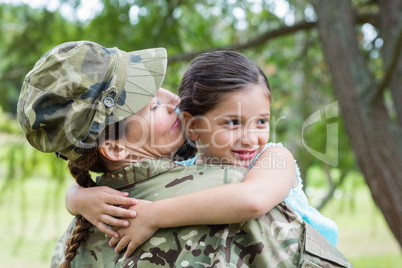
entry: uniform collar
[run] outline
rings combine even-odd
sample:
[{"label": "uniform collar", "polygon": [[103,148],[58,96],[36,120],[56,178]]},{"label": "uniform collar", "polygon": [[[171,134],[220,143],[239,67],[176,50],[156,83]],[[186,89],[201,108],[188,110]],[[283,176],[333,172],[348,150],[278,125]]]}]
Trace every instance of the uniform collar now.
[{"label": "uniform collar", "polygon": [[174,168],[180,166],[169,160],[165,160],[159,159],[157,160],[152,160],[137,162],[116,171],[110,172],[105,173],[97,178],[97,186],[107,186],[115,189],[122,190],[126,188],[132,187],[135,183],[143,182],[153,177],[168,171]]}]

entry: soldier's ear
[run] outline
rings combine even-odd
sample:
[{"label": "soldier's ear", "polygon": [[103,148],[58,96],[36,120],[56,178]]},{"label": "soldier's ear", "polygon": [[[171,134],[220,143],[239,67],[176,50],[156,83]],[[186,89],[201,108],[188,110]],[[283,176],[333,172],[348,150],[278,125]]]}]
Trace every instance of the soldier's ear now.
[{"label": "soldier's ear", "polygon": [[198,118],[194,117],[189,113],[187,112],[183,112],[182,115],[182,121],[186,135],[193,141],[197,141],[199,138],[199,136],[197,132]]},{"label": "soldier's ear", "polygon": [[122,146],[118,140],[106,140],[99,146],[99,150],[102,155],[109,160],[114,161],[116,161],[124,159],[128,156],[128,152],[123,145]]}]

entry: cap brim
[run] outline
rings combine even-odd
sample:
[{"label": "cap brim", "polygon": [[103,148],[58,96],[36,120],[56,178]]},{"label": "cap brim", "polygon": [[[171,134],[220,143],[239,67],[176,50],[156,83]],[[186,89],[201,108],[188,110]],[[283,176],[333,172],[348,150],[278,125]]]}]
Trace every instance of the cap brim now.
[{"label": "cap brim", "polygon": [[124,119],[140,110],[149,103],[159,90],[165,77],[167,65],[167,53],[165,48],[156,48],[129,52],[129,63],[126,80],[123,90],[118,99],[113,114],[118,121]]}]

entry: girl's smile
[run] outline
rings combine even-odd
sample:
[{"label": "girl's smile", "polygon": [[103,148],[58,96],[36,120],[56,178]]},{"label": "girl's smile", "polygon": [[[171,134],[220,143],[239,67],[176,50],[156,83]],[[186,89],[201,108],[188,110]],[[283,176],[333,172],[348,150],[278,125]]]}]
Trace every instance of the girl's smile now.
[{"label": "girl's smile", "polygon": [[246,160],[253,159],[255,157],[257,150],[232,150],[232,151],[238,158],[242,160]]}]

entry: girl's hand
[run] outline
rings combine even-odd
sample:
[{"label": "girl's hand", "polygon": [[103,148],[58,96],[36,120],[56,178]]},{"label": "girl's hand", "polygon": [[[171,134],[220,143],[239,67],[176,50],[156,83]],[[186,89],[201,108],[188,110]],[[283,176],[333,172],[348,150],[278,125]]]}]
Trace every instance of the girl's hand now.
[{"label": "girl's hand", "polygon": [[109,245],[113,247],[116,246],[115,251],[118,253],[127,247],[125,257],[129,257],[136,249],[138,247],[152,237],[155,232],[159,229],[154,222],[155,217],[153,216],[152,207],[152,202],[144,200],[138,200],[138,203],[135,207],[137,214],[134,219],[128,219],[131,225],[127,228],[121,228],[118,230],[119,238],[114,237],[110,240]]},{"label": "girl's hand", "polygon": [[129,227],[129,220],[115,218],[117,217],[126,218],[132,218],[136,216],[136,212],[132,210],[128,210],[124,207],[132,206],[137,204],[137,200],[133,198],[129,198],[127,192],[121,192],[105,186],[85,188],[75,184],[68,189],[66,196],[66,206],[70,213],[77,215],[82,215],[102,232],[110,236],[117,237],[118,233],[108,227]]}]

